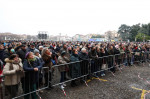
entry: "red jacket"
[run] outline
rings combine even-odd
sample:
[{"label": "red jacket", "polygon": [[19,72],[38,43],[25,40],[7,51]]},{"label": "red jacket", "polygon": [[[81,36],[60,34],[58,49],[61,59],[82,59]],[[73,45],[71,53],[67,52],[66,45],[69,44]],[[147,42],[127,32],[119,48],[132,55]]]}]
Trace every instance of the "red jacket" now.
[{"label": "red jacket", "polygon": [[[0,68],[0,76],[2,75],[2,68]],[[1,76],[0,79],[0,84],[2,80]]]}]

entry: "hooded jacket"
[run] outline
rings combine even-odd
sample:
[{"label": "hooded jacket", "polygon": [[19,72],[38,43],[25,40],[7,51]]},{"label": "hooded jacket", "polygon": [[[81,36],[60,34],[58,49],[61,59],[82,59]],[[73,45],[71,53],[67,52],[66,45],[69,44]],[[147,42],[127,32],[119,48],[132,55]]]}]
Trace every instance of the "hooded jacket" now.
[{"label": "hooded jacket", "polygon": [[[23,67],[22,63],[20,58],[19,57],[19,62],[15,62],[14,60],[10,60],[7,58],[5,59],[6,65],[4,66],[3,73],[5,76],[5,85],[15,85],[19,83],[21,78],[21,76],[15,72],[17,71],[15,70],[19,70],[18,69]],[[13,68],[11,71],[10,69],[11,63]]]}]

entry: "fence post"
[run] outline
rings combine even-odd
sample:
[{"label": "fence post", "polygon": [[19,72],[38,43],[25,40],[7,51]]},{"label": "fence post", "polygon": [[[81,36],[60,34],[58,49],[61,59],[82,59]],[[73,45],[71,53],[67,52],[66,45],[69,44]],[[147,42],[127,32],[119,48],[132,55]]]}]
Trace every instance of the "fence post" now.
[{"label": "fence post", "polygon": [[88,73],[91,79],[91,59],[89,59],[89,69]]},{"label": "fence post", "polygon": [[3,99],[4,99],[4,94],[5,90],[4,85],[4,76],[2,74],[0,77],[0,98]]}]

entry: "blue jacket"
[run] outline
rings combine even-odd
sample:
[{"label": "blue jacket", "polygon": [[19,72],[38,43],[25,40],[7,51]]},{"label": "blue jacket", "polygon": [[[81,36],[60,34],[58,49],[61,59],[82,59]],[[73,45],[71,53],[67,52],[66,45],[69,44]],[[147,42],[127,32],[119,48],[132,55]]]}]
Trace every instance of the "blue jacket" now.
[{"label": "blue jacket", "polygon": [[33,63],[30,64],[27,59],[25,59],[23,64],[23,68],[25,72],[25,82],[28,83],[32,83],[33,84],[38,82],[39,80],[39,75],[41,73],[37,71],[38,72],[34,71],[34,68],[38,68],[40,72],[40,70],[42,68],[42,64],[40,60],[37,58],[36,59]]}]

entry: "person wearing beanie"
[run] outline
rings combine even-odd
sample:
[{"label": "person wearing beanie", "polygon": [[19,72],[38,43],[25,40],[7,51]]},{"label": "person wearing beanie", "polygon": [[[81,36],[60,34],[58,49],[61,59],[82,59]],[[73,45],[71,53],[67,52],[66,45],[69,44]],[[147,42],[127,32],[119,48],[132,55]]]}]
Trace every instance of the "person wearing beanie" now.
[{"label": "person wearing beanie", "polygon": [[8,49],[4,54],[4,59],[9,58],[9,56],[12,56],[10,55],[15,54],[15,51],[13,47],[9,47]]},{"label": "person wearing beanie", "polygon": [[[35,49],[34,52],[35,57],[38,58],[42,65],[43,68],[44,63],[43,59],[41,57],[40,53],[38,49]],[[37,89],[41,86],[43,77],[43,74],[41,68],[39,71],[39,82],[36,84],[37,86],[36,85]],[[44,91],[41,90],[38,92],[42,93]]]},{"label": "person wearing beanie", "polygon": [[[75,78],[80,77],[81,73],[81,70],[80,63],[75,63],[77,64],[71,64],[70,66],[71,74],[71,78]],[[74,62],[79,61],[78,52],[76,49],[74,49],[70,59],[71,62]],[[71,80],[71,86],[73,87],[77,86],[76,81],[77,80],[73,80],[72,82]]]},{"label": "person wearing beanie", "polygon": [[43,48],[43,46],[39,46],[39,54],[41,55]]},{"label": "person wearing beanie", "polygon": [[[30,93],[28,92],[32,91],[36,91],[37,87],[36,89],[36,85],[39,81],[39,74],[38,74],[40,69],[42,68],[42,64],[40,60],[34,56],[35,55],[31,52],[29,52],[26,54],[26,58],[23,64],[23,68],[25,72],[26,70],[25,75],[25,87],[24,91],[25,89],[24,94]],[[37,93],[33,93],[31,94],[32,98],[32,99],[36,99],[38,98],[36,94]],[[30,95],[26,95],[25,97],[24,95],[24,99],[29,99]]]},{"label": "person wearing beanie", "polygon": [[69,60],[70,58],[70,54],[67,48],[67,47],[66,43],[64,43],[62,48],[60,50],[60,54],[61,56],[61,52],[65,51],[66,52],[66,56]]},{"label": "person wearing beanie", "polygon": [[36,49],[34,44],[31,44],[27,51],[29,52],[33,52],[33,54],[35,49]]},{"label": "person wearing beanie", "polygon": [[34,55],[41,58],[41,57],[40,53],[38,49],[35,49],[34,51]]},{"label": "person wearing beanie", "polygon": [[[64,66],[59,66],[58,69],[61,74],[60,83],[64,82],[66,80],[66,71],[67,73],[69,69],[68,65],[62,65]],[[66,53],[65,51],[62,51],[61,54],[62,55],[58,57],[58,64],[65,64],[69,62],[69,60],[66,56],[65,57]],[[64,88],[65,84],[63,83],[61,86],[62,90]]]}]

